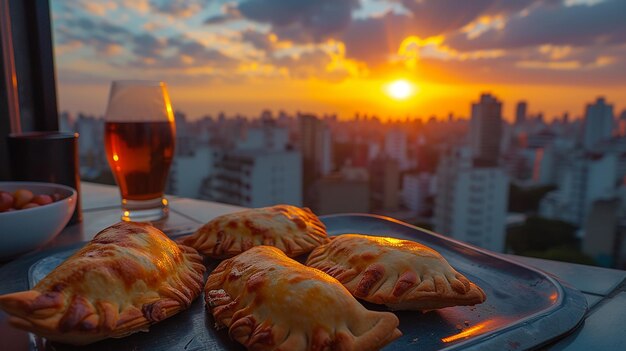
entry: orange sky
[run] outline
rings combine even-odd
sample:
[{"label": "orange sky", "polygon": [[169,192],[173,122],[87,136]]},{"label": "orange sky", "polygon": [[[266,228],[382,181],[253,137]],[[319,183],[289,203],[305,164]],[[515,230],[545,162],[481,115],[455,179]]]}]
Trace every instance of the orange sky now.
[{"label": "orange sky", "polygon": [[[170,85],[169,89],[174,108],[185,112],[192,119],[206,114],[215,115],[222,111],[228,115],[240,113],[251,117],[258,116],[261,110],[269,108],[275,111],[282,109],[293,114],[298,111],[307,112],[336,114],[341,118],[350,118],[356,113],[375,114],[382,118],[429,117],[433,115],[444,117],[451,112],[456,116],[469,117],[470,102],[476,101],[481,92],[491,92],[503,101],[503,116],[510,120],[514,114],[515,102],[524,99],[529,102],[529,113],[543,112],[547,121],[568,110],[572,118],[584,114],[584,104],[594,101],[596,96],[604,94],[613,105],[616,114],[626,108],[626,87],[604,89],[570,86],[556,86],[465,84],[435,84],[416,81],[417,90],[414,95],[403,101],[394,100],[385,93],[383,86],[390,81],[362,80],[354,79],[336,83],[312,80],[281,82],[261,82],[245,84],[231,84],[209,85],[205,87],[177,85]],[[109,85],[65,85],[59,92],[60,106],[72,105],[76,111],[88,111],[95,114],[104,114]]]},{"label": "orange sky", "polygon": [[[321,0],[282,6],[284,0],[238,0],[226,3],[195,1],[186,2],[113,0],[102,2],[51,0],[60,110],[103,115],[111,81],[119,79],[163,80],[168,84],[174,108],[184,112],[192,119],[224,112],[228,115],[242,114],[255,118],[264,109],[336,114],[341,118],[349,118],[358,113],[390,118],[446,116],[450,113],[465,117],[469,116],[470,104],[484,92],[490,92],[504,102],[504,117],[511,120],[517,100],[527,100],[530,113],[543,112],[547,121],[568,111],[572,117],[583,115],[585,105],[601,95],[614,105],[616,115],[626,108],[626,21],[619,14],[626,10],[626,2],[619,0],[569,0],[558,3],[535,0],[520,2],[476,1],[460,3],[446,0]],[[404,101],[393,100],[384,90],[384,86],[397,79],[406,79],[416,86],[416,93]],[[585,26],[575,25],[584,19]]]}]

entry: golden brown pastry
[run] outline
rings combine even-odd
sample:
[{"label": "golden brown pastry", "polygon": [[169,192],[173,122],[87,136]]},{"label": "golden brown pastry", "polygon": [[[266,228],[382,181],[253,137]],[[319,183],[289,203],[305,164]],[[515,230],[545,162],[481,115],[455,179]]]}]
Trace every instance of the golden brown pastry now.
[{"label": "golden brown pastry", "polygon": [[207,223],[192,235],[183,239],[183,243],[196,249],[202,254],[215,258],[225,258],[232,257],[255,246],[266,245],[277,247],[291,258],[309,252],[314,248],[329,241],[324,224],[307,208],[300,208],[288,205],[276,205],[276,206],[247,210],[218,217]]},{"label": "golden brown pastry", "polygon": [[397,328],[399,321],[394,314],[387,312],[376,312],[367,310],[335,279],[319,271],[303,265],[289,258],[277,248],[266,246],[258,246],[223,262],[209,275],[205,288],[205,299],[208,309],[216,319],[216,327],[228,327],[229,336],[252,350],[264,351],[269,350],[297,351],[304,350],[377,350],[402,335]]},{"label": "golden brown pastry", "polygon": [[147,224],[128,222],[121,222],[105,229],[96,235],[93,240],[52,271],[31,290],[0,296],[0,308],[11,315],[9,321],[16,327],[30,331],[54,341],[78,345],[83,345],[111,337],[118,338],[140,331],[147,331],[150,325],[169,317],[188,307],[201,292],[205,268],[200,255],[192,248],[176,244],[161,231]]},{"label": "golden brown pastry", "polygon": [[484,302],[487,296],[480,288],[450,266],[446,260],[436,251],[416,242],[391,238],[352,234],[345,234],[332,238],[329,243],[315,249],[308,258],[307,265],[319,269],[336,278],[356,297],[373,303],[384,304],[394,310],[427,310],[459,305],[472,305]]}]

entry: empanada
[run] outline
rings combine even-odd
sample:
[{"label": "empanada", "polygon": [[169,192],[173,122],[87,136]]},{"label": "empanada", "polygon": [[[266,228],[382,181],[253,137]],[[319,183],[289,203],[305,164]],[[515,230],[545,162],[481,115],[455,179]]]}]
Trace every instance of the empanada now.
[{"label": "empanada", "polygon": [[319,269],[336,278],[356,297],[372,303],[383,304],[394,310],[427,310],[459,305],[472,305],[485,302],[486,296],[483,290],[454,269],[439,253],[432,249],[416,242],[391,238],[352,234],[345,234],[332,238],[329,243],[315,249],[308,258],[307,265]]},{"label": "empanada", "polygon": [[324,224],[307,208],[300,208],[288,205],[276,205],[276,206],[247,210],[218,217],[207,223],[190,236],[183,239],[183,243],[196,249],[201,253],[213,258],[225,258],[232,257],[255,246],[264,245],[273,246],[278,248],[290,257],[294,257],[309,252],[314,248],[329,241]]},{"label": "empanada", "polygon": [[217,327],[227,326],[230,337],[244,345],[250,350],[279,350],[288,351],[311,350],[377,350],[401,335],[397,328],[399,320],[393,313],[368,311],[335,279],[322,272],[303,265],[289,258],[277,248],[266,246],[258,246],[223,262],[209,275],[205,290],[205,300],[208,308],[215,318]]},{"label": "empanada", "polygon": [[105,229],[96,235],[93,240],[52,271],[31,290],[0,296],[0,307],[12,316],[8,319],[14,326],[30,331],[54,341],[71,344],[82,345],[111,337],[121,337],[140,331],[147,331],[150,325],[169,317],[188,307],[201,292],[205,268],[200,255],[192,248],[176,244],[161,231],[147,224],[128,222],[121,222]]}]

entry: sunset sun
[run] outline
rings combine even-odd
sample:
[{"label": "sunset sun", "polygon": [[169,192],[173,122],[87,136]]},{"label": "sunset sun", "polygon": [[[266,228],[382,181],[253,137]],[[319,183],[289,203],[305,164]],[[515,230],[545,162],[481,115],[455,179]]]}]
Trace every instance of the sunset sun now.
[{"label": "sunset sun", "polygon": [[413,84],[408,81],[403,79],[399,79],[392,82],[385,86],[385,90],[388,96],[396,100],[404,100],[408,98],[414,94],[415,89]]}]

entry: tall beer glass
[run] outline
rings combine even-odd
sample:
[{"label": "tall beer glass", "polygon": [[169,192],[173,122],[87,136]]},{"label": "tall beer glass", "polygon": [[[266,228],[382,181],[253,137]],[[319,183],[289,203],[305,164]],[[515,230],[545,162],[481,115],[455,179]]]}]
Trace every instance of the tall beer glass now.
[{"label": "tall beer glass", "polygon": [[165,83],[149,81],[113,81],[111,88],[105,118],[105,145],[108,162],[120,190],[122,201],[122,221],[153,221],[165,218],[168,214],[168,203],[164,196],[164,190],[174,152],[175,136],[175,125],[171,104]]}]

